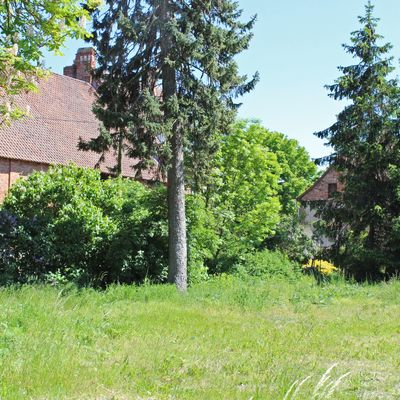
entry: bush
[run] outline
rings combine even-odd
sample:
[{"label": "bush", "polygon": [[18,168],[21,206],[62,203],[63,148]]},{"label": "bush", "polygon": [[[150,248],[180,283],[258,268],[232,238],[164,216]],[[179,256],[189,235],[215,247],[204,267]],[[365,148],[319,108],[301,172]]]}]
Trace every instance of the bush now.
[{"label": "bush", "polygon": [[47,173],[36,172],[27,179],[16,182],[4,202],[0,222],[0,233],[2,240],[0,246],[0,265],[3,281],[24,282],[34,279],[42,281],[52,276],[59,275],[82,284],[104,285],[114,281],[129,282],[144,280],[145,276],[155,280],[161,280],[166,266],[166,223],[165,216],[158,213],[158,209],[153,202],[162,203],[155,192],[136,182],[121,179],[101,181],[100,172],[71,165],[67,167],[57,166],[51,167]]},{"label": "bush", "polygon": [[189,195],[186,199],[186,214],[188,226],[188,274],[190,283],[195,283],[208,279],[209,266],[212,262],[217,251],[220,241],[216,229],[216,221],[211,211],[207,209],[205,201],[201,196],[195,195]]},{"label": "bush", "polygon": [[315,242],[308,237],[304,232],[304,228],[300,223],[298,216],[286,216],[277,227],[275,235],[270,237],[265,240],[264,245],[267,248],[274,251],[280,251],[287,255],[290,260],[296,263],[302,264],[315,255],[317,251]]},{"label": "bush", "polygon": [[335,265],[328,261],[320,259],[310,259],[307,263],[302,266],[303,272],[310,275],[314,276],[318,283],[326,282],[331,280],[334,277],[339,278],[339,269]]},{"label": "bush", "polygon": [[0,245],[3,252],[9,247],[12,253],[8,260],[2,258],[0,269],[7,270],[13,281],[26,282],[30,279],[43,279],[46,274],[58,271],[66,275],[80,271],[83,275],[102,263],[107,248],[107,244],[117,229],[116,222],[103,213],[102,207],[107,195],[103,189],[99,174],[93,171],[71,166],[67,168],[55,167],[50,169],[48,173],[34,173],[27,181],[19,180],[12,188],[3,205],[3,212],[13,216],[16,225],[12,232],[2,229],[2,234],[8,236]]},{"label": "bush", "polygon": [[[142,282],[147,279],[153,282],[163,282],[167,279],[168,254],[167,194],[164,185],[149,188],[137,182],[124,179],[101,180],[99,171],[70,166],[52,166],[46,173],[36,172],[27,179],[16,182],[5,200],[0,213],[0,283],[25,283],[33,280],[52,283],[75,282],[81,285],[104,286],[113,282],[127,283]],[[269,251],[250,253],[248,243],[233,235],[221,239],[219,220],[206,204],[203,198],[197,195],[188,195],[186,200],[188,229],[188,265],[189,281],[193,283],[207,279],[209,273],[231,272],[236,268],[249,275],[262,276],[293,276],[294,267],[281,253]]]},{"label": "bush", "polygon": [[110,207],[118,205],[112,213],[113,217],[118,220],[119,228],[110,244],[106,260],[110,275],[110,281],[123,283],[138,282],[148,279],[154,282],[162,282],[166,280],[168,267],[168,234],[166,192],[164,186],[157,186],[151,189],[146,189],[142,184],[126,180],[118,179],[105,182],[120,194],[110,202]]},{"label": "bush", "polygon": [[314,270],[318,272],[323,275],[328,276],[338,271],[338,268],[328,261],[324,260],[314,259],[312,259],[307,262],[307,264],[303,265],[303,270],[307,271],[311,271]]},{"label": "bush", "polygon": [[1,210],[0,213],[0,285],[15,281],[15,274],[17,270],[17,264],[18,258],[14,247],[10,245],[16,238],[19,234],[18,223],[17,219],[13,215],[6,211]]},{"label": "bush", "polygon": [[250,253],[245,255],[240,263],[236,267],[238,273],[264,278],[280,277],[281,278],[297,279],[300,275],[300,268],[289,260],[285,255],[276,251],[264,250],[262,251]]},{"label": "bush", "polygon": [[[48,281],[52,283],[73,281],[81,285],[106,285],[112,282],[128,283],[145,281],[162,282],[167,278],[168,259],[167,192],[163,185],[148,188],[137,182],[125,179],[101,180],[99,171],[70,166],[53,166],[45,173],[36,171],[26,180],[19,180],[13,186],[3,205],[0,214],[0,283],[27,282],[31,280]],[[187,201],[189,252],[189,279],[193,282],[207,278],[207,263],[213,256],[217,238],[215,234],[215,223],[203,200],[196,196],[188,196]]]}]

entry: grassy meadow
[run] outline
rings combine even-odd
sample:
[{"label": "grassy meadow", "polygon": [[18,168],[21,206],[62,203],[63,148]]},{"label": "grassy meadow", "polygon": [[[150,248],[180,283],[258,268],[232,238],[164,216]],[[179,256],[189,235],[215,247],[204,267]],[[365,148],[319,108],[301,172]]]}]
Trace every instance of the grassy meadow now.
[{"label": "grassy meadow", "polygon": [[400,399],[400,281],[363,286],[339,282],[318,286],[311,278],[305,277],[297,282],[249,280],[226,276],[193,286],[187,295],[179,295],[172,286],[114,286],[102,292],[89,289],[78,290],[71,287],[32,286],[0,289],[0,399],[96,399],[100,400],[151,399],[275,399]]}]

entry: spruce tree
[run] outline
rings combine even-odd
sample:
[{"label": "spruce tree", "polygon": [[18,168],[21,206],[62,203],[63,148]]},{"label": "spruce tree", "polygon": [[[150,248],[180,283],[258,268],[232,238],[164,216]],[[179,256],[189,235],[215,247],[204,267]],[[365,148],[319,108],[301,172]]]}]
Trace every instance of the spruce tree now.
[{"label": "spruce tree", "polygon": [[109,133],[91,144],[99,151],[122,147],[125,154],[142,160],[136,168],[148,168],[156,165],[168,183],[169,227],[169,281],[175,283],[180,290],[186,290],[187,280],[187,257],[185,207],[185,178],[190,177],[190,181],[201,185],[202,172],[206,170],[218,146],[217,140],[219,132],[227,130],[238,106],[234,99],[251,90],[257,81],[257,74],[250,80],[239,74],[235,56],[248,47],[255,18],[245,23],[240,22],[241,13],[236,2],[229,0],[107,0],[105,8],[94,16],[94,44],[97,50],[99,66],[94,75],[101,83],[95,111]]},{"label": "spruce tree", "polygon": [[400,247],[397,238],[395,221],[400,217],[400,205],[396,192],[396,186],[393,176],[393,167],[400,164],[399,121],[399,105],[400,95],[397,81],[393,76],[392,58],[387,55],[392,47],[389,43],[380,44],[382,37],[376,32],[378,19],[373,16],[373,7],[369,1],[366,7],[365,15],[359,18],[362,27],[351,34],[351,45],[343,45],[347,52],[357,59],[357,64],[338,68],[344,74],[332,85],[327,87],[331,97],[337,100],[347,100],[348,104],[337,117],[337,121],[327,129],[316,134],[319,138],[327,139],[327,143],[334,148],[334,153],[321,161],[329,161],[338,170],[345,185],[344,192],[336,194],[335,198],[320,209],[324,229],[335,242],[332,250],[337,262],[351,274],[359,278],[373,278],[398,271],[400,266]]}]

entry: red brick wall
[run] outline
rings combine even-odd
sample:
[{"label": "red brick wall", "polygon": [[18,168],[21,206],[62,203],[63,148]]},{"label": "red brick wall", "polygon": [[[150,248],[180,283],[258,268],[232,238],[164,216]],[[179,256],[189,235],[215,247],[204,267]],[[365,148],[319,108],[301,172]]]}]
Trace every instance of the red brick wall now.
[{"label": "red brick wall", "polygon": [[28,161],[13,160],[2,158],[0,158],[0,202],[2,201],[7,193],[9,188],[18,178],[22,177],[26,177],[30,174],[35,171],[46,171],[48,168],[48,166],[44,164],[30,162]]},{"label": "red brick wall", "polygon": [[4,198],[7,192],[9,187],[10,171],[10,160],[6,159],[0,158],[0,200],[1,202]]},{"label": "red brick wall", "polygon": [[311,201],[328,200],[329,196],[328,193],[328,185],[332,183],[337,184],[337,188],[339,192],[343,191],[344,185],[339,180],[340,174],[335,169],[331,168],[314,184],[315,185],[311,188],[300,197],[300,201]]},{"label": "red brick wall", "polygon": [[64,75],[80,80],[93,84],[90,70],[96,67],[96,54],[94,48],[80,48],[76,54],[76,56],[73,65],[64,67]]},{"label": "red brick wall", "polygon": [[72,65],[70,66],[68,66],[64,67],[63,74],[66,76],[73,77],[71,78],[76,78],[76,68]]}]

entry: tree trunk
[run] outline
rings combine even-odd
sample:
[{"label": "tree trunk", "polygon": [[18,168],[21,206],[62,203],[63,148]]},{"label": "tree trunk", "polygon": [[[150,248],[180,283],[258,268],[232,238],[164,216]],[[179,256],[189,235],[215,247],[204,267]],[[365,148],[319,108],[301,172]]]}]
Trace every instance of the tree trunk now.
[{"label": "tree trunk", "polygon": [[[175,122],[172,134],[169,140],[171,148],[171,163],[168,172],[168,208],[169,230],[169,267],[168,278],[169,282],[174,283],[180,291],[186,291],[187,287],[187,251],[186,228],[185,203],[184,160],[183,134],[182,127]],[[176,116],[170,114],[169,102],[177,93],[176,70],[168,63],[164,62],[169,55],[172,48],[172,42],[171,35],[167,28],[167,26],[171,19],[170,4],[170,0],[163,0],[160,13],[162,23],[161,34],[161,49],[163,62],[162,69],[163,100],[165,104],[164,111],[166,120]]]},{"label": "tree trunk", "polygon": [[118,148],[117,167],[117,177],[123,176],[122,175],[122,166],[123,148],[123,140],[124,138],[122,129],[120,129],[119,137],[118,142]]},{"label": "tree trunk", "polygon": [[187,250],[186,227],[185,204],[184,166],[183,137],[179,127],[174,133],[171,140],[172,150],[172,157],[171,166],[168,172],[168,198],[169,220],[169,272],[168,277],[170,283],[175,283],[179,291],[186,291],[187,287]]}]

